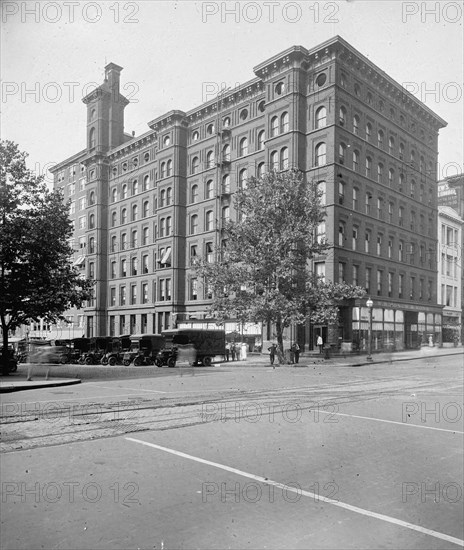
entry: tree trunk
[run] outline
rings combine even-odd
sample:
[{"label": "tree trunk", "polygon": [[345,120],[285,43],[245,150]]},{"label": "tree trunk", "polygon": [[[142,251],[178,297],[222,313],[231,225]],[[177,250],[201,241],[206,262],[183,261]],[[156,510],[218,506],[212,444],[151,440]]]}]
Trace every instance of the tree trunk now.
[{"label": "tree trunk", "polygon": [[284,350],[283,345],[283,327],[282,320],[280,315],[278,315],[276,322],[276,326],[277,344],[278,348],[277,352],[279,363],[280,364],[284,364],[285,362]]},{"label": "tree trunk", "polygon": [[9,375],[9,362],[8,337],[8,327],[5,323],[3,317],[2,320],[3,344],[2,353],[0,357],[0,365],[1,375],[5,376]]}]

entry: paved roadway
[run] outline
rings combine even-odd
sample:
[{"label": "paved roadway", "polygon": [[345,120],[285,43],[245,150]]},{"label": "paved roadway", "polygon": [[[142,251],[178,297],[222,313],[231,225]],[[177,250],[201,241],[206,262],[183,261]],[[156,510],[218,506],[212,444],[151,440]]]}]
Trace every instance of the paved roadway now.
[{"label": "paved roadway", "polygon": [[308,367],[217,367],[180,373],[172,369],[161,377],[119,380],[93,380],[74,386],[20,392],[2,395],[2,468],[1,549],[27,548],[94,549],[130,548],[149,549],[210,548],[408,548],[435,549],[463,547],[463,482],[462,355],[359,367],[327,367],[323,363]]}]

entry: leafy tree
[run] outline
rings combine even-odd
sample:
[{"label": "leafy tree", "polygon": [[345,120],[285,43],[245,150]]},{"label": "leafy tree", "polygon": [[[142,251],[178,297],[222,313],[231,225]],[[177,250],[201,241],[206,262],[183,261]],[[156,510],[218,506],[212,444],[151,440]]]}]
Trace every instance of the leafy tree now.
[{"label": "leafy tree", "polygon": [[0,142],[0,318],[3,335],[2,372],[6,375],[8,360],[8,332],[20,326],[42,318],[50,323],[62,318],[63,312],[71,307],[80,307],[83,301],[90,298],[92,283],[81,277],[77,269],[70,264],[70,257],[73,252],[68,241],[72,234],[72,226],[69,216],[69,206],[64,204],[61,193],[49,191],[43,181],[43,176],[36,177],[26,166],[26,153],[20,151],[17,144],[7,140]]},{"label": "leafy tree", "polygon": [[278,346],[283,353],[283,330],[292,324],[299,324],[309,319],[313,322],[336,322],[338,315],[338,306],[346,299],[364,296],[364,289],[341,283],[324,282],[311,271],[311,258],[328,250],[330,244],[316,237],[316,227],[324,220],[325,214],[316,185],[306,183],[301,171],[291,170],[283,173],[271,172],[259,179],[253,178],[248,179],[245,186],[237,191],[234,200],[238,218],[237,222],[229,222],[223,230],[222,244],[214,262],[200,261],[196,267],[197,274],[203,279],[214,296],[210,311],[221,321],[231,318],[252,322],[272,322],[275,326]]}]

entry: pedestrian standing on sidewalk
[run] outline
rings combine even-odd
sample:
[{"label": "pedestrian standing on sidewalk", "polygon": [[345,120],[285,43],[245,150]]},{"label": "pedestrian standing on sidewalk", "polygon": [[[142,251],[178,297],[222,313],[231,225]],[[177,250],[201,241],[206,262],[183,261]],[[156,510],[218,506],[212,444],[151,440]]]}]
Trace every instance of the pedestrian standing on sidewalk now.
[{"label": "pedestrian standing on sidewalk", "polygon": [[226,343],[225,350],[225,358],[227,362],[229,361],[230,349],[230,344],[228,343]]},{"label": "pedestrian standing on sidewalk", "polygon": [[235,361],[236,354],[235,351],[235,346],[233,342],[232,342],[230,346],[231,358],[232,361]]},{"label": "pedestrian standing on sidewalk", "polygon": [[321,335],[319,335],[317,339],[317,346],[319,347],[320,353],[321,355],[323,352],[323,340]]},{"label": "pedestrian standing on sidewalk", "polygon": [[297,364],[299,363],[300,347],[298,343],[296,342],[295,342],[292,347],[293,349],[293,355],[294,363]]},{"label": "pedestrian standing on sidewalk", "polygon": [[273,365],[275,360],[276,350],[277,352],[277,347],[273,342],[270,347],[268,349],[270,357],[270,361],[271,365]]}]

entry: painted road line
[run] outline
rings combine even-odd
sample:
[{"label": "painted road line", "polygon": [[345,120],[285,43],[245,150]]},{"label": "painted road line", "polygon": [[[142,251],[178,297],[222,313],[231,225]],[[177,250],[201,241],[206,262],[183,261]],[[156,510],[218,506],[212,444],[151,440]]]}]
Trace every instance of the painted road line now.
[{"label": "painted road line", "polygon": [[322,413],[339,416],[356,418],[374,421],[412,427],[417,428],[433,430],[454,433],[460,434],[464,434],[464,432],[458,430],[454,430],[424,426],[389,420],[376,418],[372,417],[367,417],[358,415],[354,415],[343,413],[330,412],[321,410],[317,411]]},{"label": "painted road line", "polygon": [[207,465],[263,483],[313,499],[317,499],[326,503],[369,517],[377,519],[424,534],[464,547],[464,540],[463,540],[392,517],[374,512],[355,506],[335,500],[304,490],[271,480],[267,478],[253,474],[221,464],[190,455],[185,453],[134,438],[126,437],[126,440],[143,445]]}]

